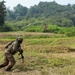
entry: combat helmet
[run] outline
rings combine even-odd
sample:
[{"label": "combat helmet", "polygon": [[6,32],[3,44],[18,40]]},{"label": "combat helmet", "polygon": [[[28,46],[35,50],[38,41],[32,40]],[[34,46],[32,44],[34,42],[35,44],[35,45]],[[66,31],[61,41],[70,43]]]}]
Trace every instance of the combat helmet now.
[{"label": "combat helmet", "polygon": [[17,36],[17,41],[20,43],[22,43],[23,39],[24,38],[18,37]]}]

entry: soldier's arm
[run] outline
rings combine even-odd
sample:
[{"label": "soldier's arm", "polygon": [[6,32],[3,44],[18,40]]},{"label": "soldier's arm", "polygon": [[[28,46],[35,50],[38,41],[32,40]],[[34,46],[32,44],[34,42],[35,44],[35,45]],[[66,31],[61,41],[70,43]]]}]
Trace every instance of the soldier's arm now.
[{"label": "soldier's arm", "polygon": [[21,58],[24,63],[24,61],[23,50],[22,51],[21,46],[16,43],[15,43],[13,47],[13,50],[15,50],[19,52],[19,55],[21,55]]},{"label": "soldier's arm", "polygon": [[21,56],[20,60],[21,58],[24,63],[24,61],[23,50],[21,50],[23,49],[19,50],[19,55],[21,55]]},{"label": "soldier's arm", "polygon": [[20,44],[19,47],[19,54],[17,55],[21,55],[21,58],[24,63],[24,59],[23,50],[22,51]]},{"label": "soldier's arm", "polygon": [[23,56],[23,49],[22,51],[20,44],[19,47],[19,51],[18,49],[19,55],[21,55],[22,58]]}]

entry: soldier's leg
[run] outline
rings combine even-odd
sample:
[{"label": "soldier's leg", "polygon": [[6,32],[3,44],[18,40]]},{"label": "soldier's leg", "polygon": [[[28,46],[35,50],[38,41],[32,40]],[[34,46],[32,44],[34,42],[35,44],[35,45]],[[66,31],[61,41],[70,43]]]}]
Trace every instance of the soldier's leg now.
[{"label": "soldier's leg", "polygon": [[11,70],[11,69],[15,64],[16,63],[14,58],[12,54],[9,55],[11,56],[8,56],[9,63],[7,67],[4,69],[7,71]]},{"label": "soldier's leg", "polygon": [[7,66],[9,62],[7,57],[5,53],[4,56],[4,61],[1,65],[0,63],[0,68]]}]

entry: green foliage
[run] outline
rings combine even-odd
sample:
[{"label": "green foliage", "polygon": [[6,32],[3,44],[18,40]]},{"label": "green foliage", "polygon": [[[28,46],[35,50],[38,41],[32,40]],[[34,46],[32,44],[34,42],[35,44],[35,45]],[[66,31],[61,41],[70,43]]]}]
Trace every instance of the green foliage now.
[{"label": "green foliage", "polygon": [[6,21],[9,20],[10,20],[10,21],[15,19],[16,18],[14,12],[8,8],[7,9],[7,14],[5,15],[7,15],[5,19]]},{"label": "green foliage", "polygon": [[24,19],[24,17],[27,13],[28,8],[23,6],[20,4],[19,4],[12,9],[14,10],[9,10],[11,9],[7,8],[7,13],[6,20],[10,20],[8,21],[13,20],[17,20],[18,21]]},{"label": "green foliage", "polygon": [[0,32],[6,32],[12,30],[12,28],[5,24],[2,26],[0,26]]},{"label": "green foliage", "polygon": [[[60,27],[56,25],[51,25],[53,24],[48,23],[48,26],[46,23],[47,28],[44,29],[45,25],[45,20],[44,22],[36,20],[37,19],[34,20],[33,18],[32,20],[26,21],[27,20],[23,21],[16,21],[18,22],[13,21],[9,23],[10,22],[6,22],[6,26],[8,27],[8,31],[19,31],[32,32],[47,32],[59,34],[66,34],[68,36],[75,36],[75,27]],[[70,23],[68,24],[69,25],[70,25]],[[30,23],[29,24],[29,22],[30,22]],[[68,23],[68,22],[67,21],[67,23]],[[42,37],[42,36],[41,35],[41,37]],[[46,36],[45,35],[45,37],[46,37]],[[67,25],[67,24],[66,24],[66,25]]]},{"label": "green foliage", "polygon": [[22,6],[23,5],[19,4],[15,7],[14,8],[14,14],[17,16],[15,17],[20,16],[25,16],[27,12],[27,8]]},{"label": "green foliage", "polygon": [[[25,7],[20,4],[19,4],[16,6],[15,6],[13,10],[9,10],[11,9],[7,8],[6,25],[3,27],[5,28],[6,26],[6,29],[0,30],[3,31],[19,31],[34,32],[45,32],[43,33],[47,32],[59,34],[66,34],[68,36],[75,36],[75,26],[74,28],[75,24],[75,12],[74,8],[75,10],[75,5],[69,5],[71,4],[65,5],[61,5],[57,3],[54,1],[52,2],[41,2],[37,5],[32,6],[29,8]],[[45,35],[44,37],[46,37]]]},{"label": "green foliage", "polygon": [[27,20],[29,20],[31,18],[37,18],[35,19],[43,17],[48,20],[45,21],[49,20],[47,18],[51,19],[50,20],[50,23],[61,26],[65,26],[68,27],[74,25],[75,25],[74,19],[73,16],[75,12],[75,10],[72,9],[74,9],[74,5],[71,6],[70,4],[66,5],[61,5],[57,4],[54,0],[53,2],[41,2],[37,5],[31,6],[28,10],[28,8],[23,6],[20,4],[19,4],[16,6],[15,6],[13,10],[7,9],[7,20],[11,20],[11,19],[15,20],[15,19],[19,20],[20,19],[21,20],[25,18]]},{"label": "green foliage", "polygon": [[6,8],[4,4],[6,2],[4,1],[0,1],[0,26],[3,26],[4,24],[4,20],[6,12]]},{"label": "green foliage", "polygon": [[72,28],[68,28],[66,32],[66,35],[70,37],[73,36],[75,36],[75,27],[70,27]]},{"label": "green foliage", "polygon": [[25,29],[25,31],[32,32],[41,32],[42,30],[41,26],[29,26],[29,27]]}]

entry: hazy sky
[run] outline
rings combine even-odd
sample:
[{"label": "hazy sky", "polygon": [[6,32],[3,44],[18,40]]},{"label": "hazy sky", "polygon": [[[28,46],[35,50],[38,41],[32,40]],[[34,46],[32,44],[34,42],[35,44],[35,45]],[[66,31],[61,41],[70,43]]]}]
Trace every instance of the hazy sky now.
[{"label": "hazy sky", "polygon": [[69,3],[71,4],[75,4],[75,0],[3,0],[7,2],[4,4],[8,7],[12,8],[18,4],[20,3],[20,4],[29,8],[31,6],[35,5],[36,3],[36,5],[41,1],[49,1],[47,2],[55,1],[60,4],[65,5]]}]

